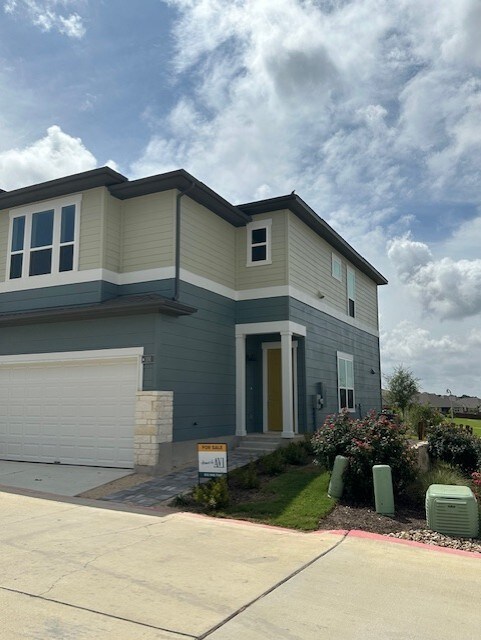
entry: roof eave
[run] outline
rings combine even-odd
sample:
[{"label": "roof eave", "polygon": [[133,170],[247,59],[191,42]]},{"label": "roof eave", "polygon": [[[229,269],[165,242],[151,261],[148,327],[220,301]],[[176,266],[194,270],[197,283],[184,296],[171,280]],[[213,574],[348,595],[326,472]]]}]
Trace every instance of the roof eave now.
[{"label": "roof eave", "polygon": [[0,193],[0,209],[3,209],[25,205],[34,202],[51,199],[102,186],[107,187],[127,181],[127,178],[109,167],[102,167],[96,169],[17,189]]},{"label": "roof eave", "polygon": [[249,215],[234,206],[206,185],[184,170],[181,169],[115,185],[109,187],[110,193],[115,197],[122,200],[147,195],[172,189],[183,191],[189,190],[187,196],[209,209],[236,227],[244,226],[252,219]]}]

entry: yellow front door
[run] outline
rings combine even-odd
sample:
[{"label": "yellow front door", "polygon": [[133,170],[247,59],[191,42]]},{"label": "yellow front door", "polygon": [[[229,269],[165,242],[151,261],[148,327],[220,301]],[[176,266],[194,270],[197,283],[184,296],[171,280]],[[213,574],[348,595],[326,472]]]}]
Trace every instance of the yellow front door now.
[{"label": "yellow front door", "polygon": [[267,352],[267,414],[267,423],[269,431],[282,431],[283,426],[282,411],[282,383],[281,348],[277,349],[268,349]]}]

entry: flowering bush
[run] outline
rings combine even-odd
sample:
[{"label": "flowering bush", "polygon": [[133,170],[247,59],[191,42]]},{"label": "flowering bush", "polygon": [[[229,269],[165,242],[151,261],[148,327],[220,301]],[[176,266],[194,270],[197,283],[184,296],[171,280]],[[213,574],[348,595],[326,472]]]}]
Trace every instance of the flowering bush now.
[{"label": "flowering bush", "polygon": [[404,492],[409,484],[415,476],[414,456],[405,437],[405,427],[398,424],[384,415],[377,416],[375,412],[370,412],[364,419],[352,419],[346,411],[336,415],[329,416],[313,436],[312,441],[317,463],[332,469],[336,455],[343,455],[349,459],[349,465],[344,476],[344,496],[348,499],[359,501],[371,500],[373,496],[372,466],[376,464],[386,464],[391,466],[394,491],[398,495]]},{"label": "flowering bush", "polygon": [[428,448],[429,454],[432,459],[444,461],[458,468],[468,475],[478,470],[481,466],[481,439],[468,433],[454,424],[442,424],[428,428]]},{"label": "flowering bush", "polygon": [[481,472],[473,472],[471,475],[472,484],[472,488],[474,493],[475,494],[478,501],[479,502],[481,502]]}]

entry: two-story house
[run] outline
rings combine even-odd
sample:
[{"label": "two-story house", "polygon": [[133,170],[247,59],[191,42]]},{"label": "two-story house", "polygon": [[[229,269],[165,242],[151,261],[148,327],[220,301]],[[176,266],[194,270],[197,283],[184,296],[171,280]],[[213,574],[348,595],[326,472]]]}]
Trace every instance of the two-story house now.
[{"label": "two-story house", "polygon": [[227,441],[234,445],[245,433],[279,432],[286,438],[312,430],[329,414],[345,408],[357,415],[381,407],[377,290],[386,280],[296,194],[234,206],[183,170],[131,181],[107,167],[94,170],[0,194],[0,459],[156,469],[167,468],[191,457],[197,441]]}]

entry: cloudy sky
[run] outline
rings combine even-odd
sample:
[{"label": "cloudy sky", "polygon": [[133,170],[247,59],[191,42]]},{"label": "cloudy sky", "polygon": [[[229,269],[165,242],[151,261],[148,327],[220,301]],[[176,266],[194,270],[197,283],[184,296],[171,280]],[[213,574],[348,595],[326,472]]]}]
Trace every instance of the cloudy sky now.
[{"label": "cloudy sky", "polygon": [[7,190],[108,164],[133,179],[183,166],[233,203],[290,193],[293,189],[390,280],[380,291],[382,366],[385,375],[401,362],[415,373],[425,391],[481,394],[481,0],[179,0],[0,0],[0,187]]}]

